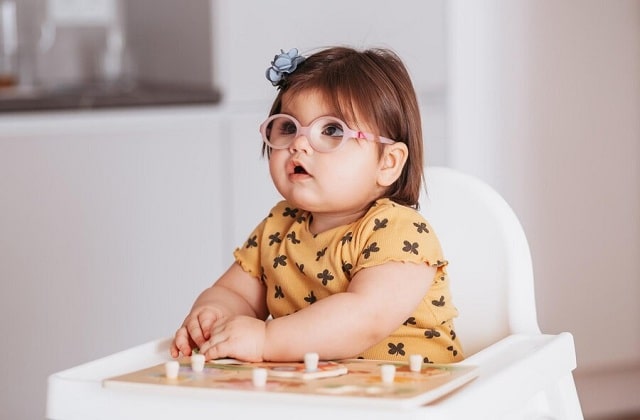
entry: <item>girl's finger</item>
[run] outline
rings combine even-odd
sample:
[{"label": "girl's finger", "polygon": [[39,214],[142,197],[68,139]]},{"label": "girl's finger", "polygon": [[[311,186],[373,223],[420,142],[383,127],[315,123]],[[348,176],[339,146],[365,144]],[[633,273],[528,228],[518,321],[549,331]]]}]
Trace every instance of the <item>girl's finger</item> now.
[{"label": "girl's finger", "polygon": [[192,318],[187,322],[185,324],[186,332],[188,333],[188,337],[190,337],[197,346],[199,346],[206,341],[199,320],[196,318]]},{"label": "girl's finger", "polygon": [[176,333],[170,349],[172,357],[178,357],[180,352],[188,357],[191,354],[192,346],[191,346],[188,333],[185,327],[181,327]]}]

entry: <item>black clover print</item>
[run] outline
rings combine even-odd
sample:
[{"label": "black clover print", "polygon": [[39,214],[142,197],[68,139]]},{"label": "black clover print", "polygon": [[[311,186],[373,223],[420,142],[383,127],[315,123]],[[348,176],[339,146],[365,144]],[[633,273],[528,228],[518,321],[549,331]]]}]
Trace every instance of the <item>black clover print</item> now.
[{"label": "black clover print", "polygon": [[328,248],[326,247],[320,251],[319,250],[316,254],[316,261],[319,261],[325,254]]},{"label": "black clover print", "polygon": [[342,270],[346,275],[350,277],[351,275],[350,271],[353,267],[353,265],[345,261],[342,261]]},{"label": "black clover print", "polygon": [[324,286],[327,286],[328,282],[334,279],[334,277],[330,272],[328,269],[324,269],[322,273],[318,273],[317,276],[317,278],[321,279]]},{"label": "black clover print", "polygon": [[401,249],[405,252],[412,253],[416,255],[418,255],[418,249],[419,245],[416,241],[412,243],[406,240],[404,242],[403,240],[404,247]]},{"label": "black clover print", "polygon": [[413,225],[415,226],[418,233],[429,233],[426,223],[423,222],[419,223],[415,223],[414,221]]},{"label": "black clover print", "polygon": [[282,290],[282,287],[278,285],[276,285],[275,288],[274,298],[278,299],[285,298],[285,296]]},{"label": "black clover print", "polygon": [[276,232],[276,233],[269,235],[270,243],[269,241],[269,246],[271,246],[275,243],[281,243],[282,241],[282,239],[280,237],[280,232]]},{"label": "black clover print", "polygon": [[353,238],[353,233],[351,232],[346,233],[341,239],[342,246],[349,242],[351,242]]},{"label": "black clover print", "polygon": [[381,251],[379,247],[378,249],[377,242],[372,242],[369,246],[362,251],[362,255],[363,254],[365,259],[368,259],[371,255],[371,253],[377,252]]},{"label": "black clover print", "polygon": [[285,210],[282,215],[284,217],[290,217],[294,219],[298,218],[297,217],[297,214],[299,210],[300,209],[294,208],[292,209],[288,207],[286,207]]},{"label": "black clover print", "polygon": [[287,264],[286,259],[287,261],[287,256],[285,255],[280,255],[274,258],[273,267],[274,269],[278,267],[279,265],[286,266]]},{"label": "black clover print", "polygon": [[310,304],[312,304],[316,302],[317,301],[317,297],[315,295],[313,291],[310,291],[309,295],[303,299]]},{"label": "black clover print", "polygon": [[439,300],[432,300],[431,304],[437,307],[441,307],[445,306],[445,303],[444,296],[441,296]]},{"label": "black clover print", "polygon": [[388,354],[393,355],[397,355],[404,356],[406,353],[404,349],[404,344],[401,342],[396,344],[392,343],[388,343],[389,351],[388,349]]},{"label": "black clover print", "polygon": [[373,231],[378,231],[376,230],[382,229],[387,227],[388,219],[386,218],[382,220],[380,220],[376,218],[374,221],[374,226]]},{"label": "black clover print", "polygon": [[253,235],[255,236],[248,238],[247,243],[246,241],[246,246],[247,250],[249,248],[256,247],[258,246],[257,239],[257,235]]},{"label": "black clover print", "polygon": [[300,264],[296,262],[295,264],[299,271],[304,274],[304,263]]},{"label": "black clover print", "polygon": [[434,329],[429,329],[425,330],[424,334],[427,339],[431,339],[435,338],[440,337],[441,334],[438,331]]},{"label": "black clover print", "polygon": [[290,240],[292,244],[299,244],[301,241],[296,238],[296,233],[294,230],[286,235],[286,238]]}]

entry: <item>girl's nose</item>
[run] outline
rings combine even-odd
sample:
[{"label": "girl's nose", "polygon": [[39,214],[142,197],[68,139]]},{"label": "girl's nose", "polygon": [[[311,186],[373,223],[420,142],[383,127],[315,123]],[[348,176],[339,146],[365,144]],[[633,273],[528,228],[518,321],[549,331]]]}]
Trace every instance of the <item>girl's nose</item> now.
[{"label": "girl's nose", "polygon": [[296,136],[292,142],[289,147],[290,152],[302,151],[306,153],[312,153],[313,150],[308,139],[307,134],[301,133]]}]

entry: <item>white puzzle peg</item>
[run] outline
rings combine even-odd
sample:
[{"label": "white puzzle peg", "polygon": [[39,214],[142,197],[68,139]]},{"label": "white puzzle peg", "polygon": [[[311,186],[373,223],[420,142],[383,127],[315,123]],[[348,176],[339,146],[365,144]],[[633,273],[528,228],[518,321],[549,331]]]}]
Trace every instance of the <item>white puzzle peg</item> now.
[{"label": "white puzzle peg", "polygon": [[319,354],[317,353],[306,353],[304,357],[305,370],[309,372],[317,371],[318,367],[319,359]]},{"label": "white puzzle peg", "polygon": [[395,381],[394,380],[396,370],[395,366],[390,364],[385,364],[380,366],[380,373],[382,381],[385,384],[391,384]]},{"label": "white puzzle peg", "polygon": [[191,367],[194,372],[201,372],[204,370],[205,360],[205,356],[201,354],[192,354],[191,357]]},{"label": "white puzzle peg", "polygon": [[421,372],[422,364],[423,360],[422,355],[418,354],[412,354],[409,358],[410,371],[415,372]]},{"label": "white puzzle peg", "polygon": [[178,361],[173,360],[165,363],[165,374],[168,379],[177,379],[180,366],[180,365]]},{"label": "white puzzle peg", "polygon": [[263,368],[254,368],[252,371],[252,382],[255,387],[263,387],[266,385],[268,373],[267,369]]}]

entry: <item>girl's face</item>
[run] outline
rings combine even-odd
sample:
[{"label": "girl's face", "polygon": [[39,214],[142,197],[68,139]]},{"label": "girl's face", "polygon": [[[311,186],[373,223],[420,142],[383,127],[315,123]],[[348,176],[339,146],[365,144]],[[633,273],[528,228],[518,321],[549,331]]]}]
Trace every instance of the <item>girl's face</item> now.
[{"label": "girl's face", "polygon": [[[378,143],[361,139],[350,139],[338,150],[328,153],[318,152],[311,147],[308,140],[304,135],[300,135],[292,143],[288,149],[272,149],[269,161],[270,173],[276,188],[285,199],[295,206],[313,213],[315,226],[322,225],[322,221],[330,219],[335,223],[328,222],[328,228],[353,221],[366,212],[370,204],[383,194],[384,188],[378,185],[377,179],[381,164]],[[282,98],[281,113],[290,115],[296,118],[302,126],[307,126],[320,116],[336,116],[318,91],[311,90],[292,95],[285,93]],[[351,128],[371,132],[368,126],[360,124],[356,127],[354,122],[346,122]]]}]

